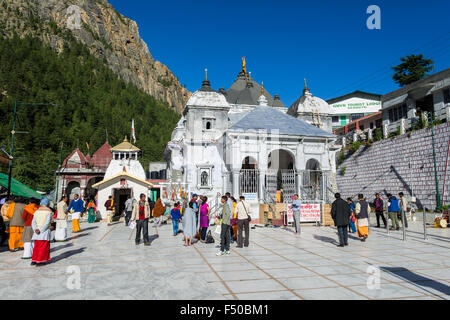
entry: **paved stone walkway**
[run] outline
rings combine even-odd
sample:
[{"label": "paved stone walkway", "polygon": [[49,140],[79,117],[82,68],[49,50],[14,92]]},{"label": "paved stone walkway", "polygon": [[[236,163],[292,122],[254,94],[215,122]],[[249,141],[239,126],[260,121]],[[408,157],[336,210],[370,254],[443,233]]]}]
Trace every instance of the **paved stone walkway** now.
[{"label": "paved stone walkway", "polygon": [[[251,230],[251,244],[249,248],[238,249],[232,244],[232,255],[216,257],[217,245],[197,243],[192,247],[184,247],[180,236],[173,237],[171,224],[155,228],[149,225],[152,242],[150,247],[134,245],[134,232],[119,222],[109,228],[103,223],[90,224],[82,222],[82,232],[73,236],[69,230],[70,240],[64,243],[52,243],[52,264],[40,267],[30,266],[30,260],[20,260],[22,252],[11,253],[4,247],[0,248],[0,297],[14,299],[227,299],[446,299],[450,299],[450,230],[430,229],[430,239],[426,242],[421,239],[419,223],[411,223],[407,242],[402,242],[400,230],[387,236],[385,230],[373,228],[367,241],[363,243],[351,236],[350,245],[344,248],[336,247],[337,234],[335,228],[305,226],[300,237],[294,235],[292,231],[279,228],[257,228]],[[379,289],[368,289],[368,266],[378,267],[380,274]],[[74,287],[77,269],[80,273],[79,290]]]}]

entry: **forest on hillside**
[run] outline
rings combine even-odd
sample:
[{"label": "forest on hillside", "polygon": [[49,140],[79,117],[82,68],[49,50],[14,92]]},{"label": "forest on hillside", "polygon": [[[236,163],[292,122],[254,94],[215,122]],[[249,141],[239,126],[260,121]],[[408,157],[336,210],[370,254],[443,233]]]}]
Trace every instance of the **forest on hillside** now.
[{"label": "forest on hillside", "polygon": [[[180,116],[163,104],[136,87],[121,80],[102,61],[91,55],[87,47],[68,35],[63,51],[59,55],[49,47],[44,45],[40,39],[28,36],[22,38],[17,35],[11,38],[0,38],[0,147],[4,147],[9,153],[13,115],[14,101],[30,103],[47,103],[55,105],[18,105],[16,131],[26,131],[15,135],[15,144],[13,177],[34,189],[48,192],[54,188],[55,180],[55,172],[59,163],[61,145],[63,160],[77,145],[84,154],[88,153],[86,142],[90,145],[90,155],[108,139],[110,144],[114,146],[122,141],[125,135],[130,135],[132,118],[135,122],[136,144],[142,151],[141,163],[147,169],[149,161],[160,161],[165,143],[170,140],[171,133]],[[0,171],[7,173],[8,166],[2,165]]]}]

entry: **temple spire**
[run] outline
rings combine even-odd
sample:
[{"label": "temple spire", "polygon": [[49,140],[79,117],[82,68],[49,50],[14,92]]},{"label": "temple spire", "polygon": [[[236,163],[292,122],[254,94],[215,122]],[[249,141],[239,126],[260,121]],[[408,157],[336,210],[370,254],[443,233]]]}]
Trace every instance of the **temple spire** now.
[{"label": "temple spire", "polygon": [[245,76],[246,75],[247,77],[246,63],[245,58],[246,57],[242,56],[242,70]]},{"label": "temple spire", "polygon": [[261,88],[261,95],[264,95],[264,85],[262,81]]},{"label": "temple spire", "polygon": [[210,81],[208,80],[208,76],[207,72],[208,70],[209,69],[205,68],[205,78],[202,83],[202,87],[198,90],[203,91],[214,91],[211,87]]},{"label": "temple spire", "polygon": [[303,90],[303,94],[309,94],[309,95],[311,94],[309,88],[307,86],[306,78],[304,78],[305,88]]}]

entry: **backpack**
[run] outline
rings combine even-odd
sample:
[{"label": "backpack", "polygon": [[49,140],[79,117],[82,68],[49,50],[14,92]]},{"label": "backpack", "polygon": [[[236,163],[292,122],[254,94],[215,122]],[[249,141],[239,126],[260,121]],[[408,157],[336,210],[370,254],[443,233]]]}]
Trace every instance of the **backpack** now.
[{"label": "backpack", "polygon": [[215,241],[212,235],[210,230],[209,230],[206,237],[205,242],[208,243],[214,243]]}]

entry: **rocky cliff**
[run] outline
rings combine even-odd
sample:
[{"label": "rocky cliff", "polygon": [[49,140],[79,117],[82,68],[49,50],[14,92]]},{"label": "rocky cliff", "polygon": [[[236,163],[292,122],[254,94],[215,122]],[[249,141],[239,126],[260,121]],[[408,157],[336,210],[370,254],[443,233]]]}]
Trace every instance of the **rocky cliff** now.
[{"label": "rocky cliff", "polygon": [[122,79],[132,83],[154,97],[166,103],[180,114],[191,93],[182,86],[176,76],[171,72],[167,66],[153,58],[145,42],[141,39],[136,22],[120,14],[105,0],[0,0],[0,37],[10,37],[16,32],[20,37],[29,34],[38,37],[58,52],[62,50],[65,42],[64,33],[68,31],[78,40],[85,44],[93,55],[101,59]]}]

